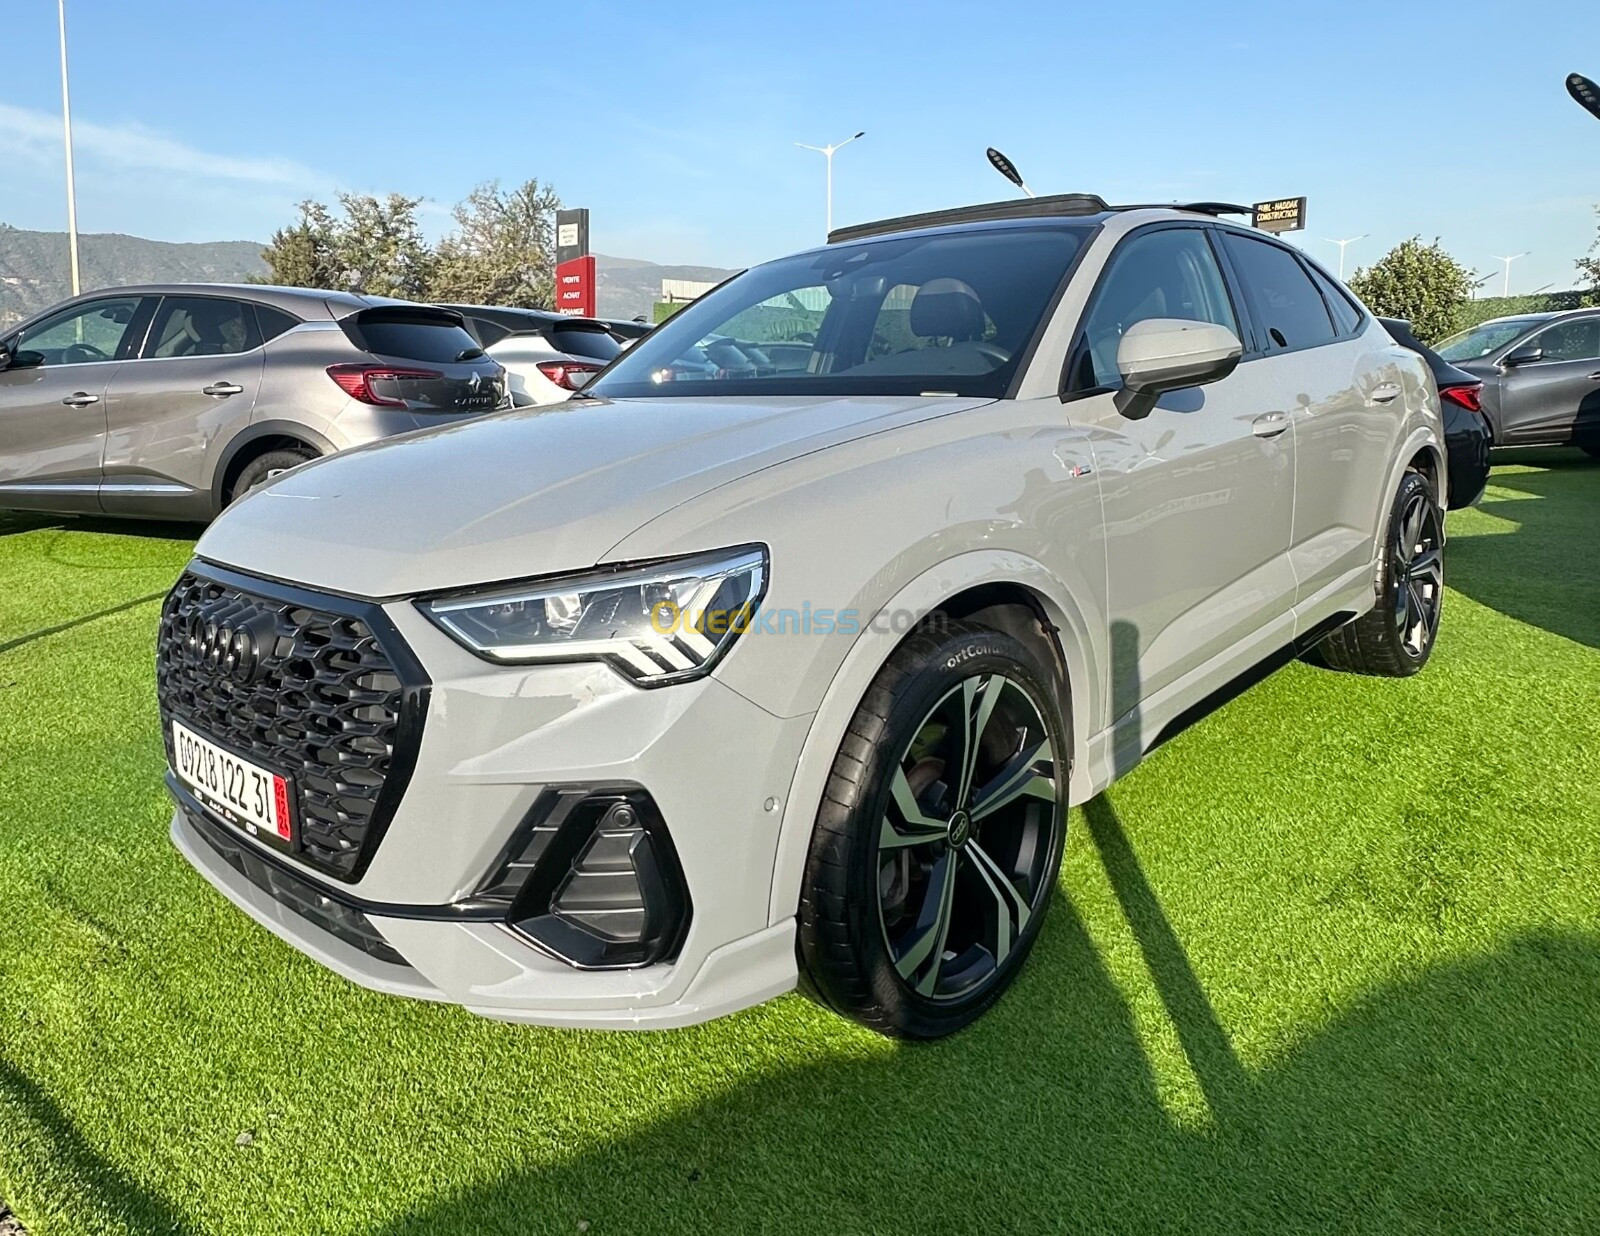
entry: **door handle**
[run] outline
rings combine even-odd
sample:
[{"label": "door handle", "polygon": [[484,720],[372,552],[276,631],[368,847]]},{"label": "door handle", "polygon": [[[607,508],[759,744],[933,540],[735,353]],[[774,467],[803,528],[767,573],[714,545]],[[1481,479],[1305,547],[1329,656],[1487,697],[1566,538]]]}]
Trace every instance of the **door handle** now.
[{"label": "door handle", "polygon": [[1600,372],[1596,372],[1589,375],[1590,380],[1600,381]]},{"label": "door handle", "polygon": [[1288,415],[1282,412],[1271,412],[1257,417],[1252,422],[1252,432],[1256,437],[1267,438],[1274,437],[1282,433],[1288,428],[1290,423]]},{"label": "door handle", "polygon": [[1368,400],[1369,404],[1386,404],[1392,402],[1402,393],[1399,385],[1392,383],[1385,383],[1375,388],[1370,394]]},{"label": "door handle", "polygon": [[77,407],[86,407],[99,402],[99,396],[81,391],[63,398],[61,402],[64,406]]},{"label": "door handle", "polygon": [[218,382],[202,388],[202,393],[212,397],[223,398],[243,392],[243,387],[237,384],[222,382]]}]

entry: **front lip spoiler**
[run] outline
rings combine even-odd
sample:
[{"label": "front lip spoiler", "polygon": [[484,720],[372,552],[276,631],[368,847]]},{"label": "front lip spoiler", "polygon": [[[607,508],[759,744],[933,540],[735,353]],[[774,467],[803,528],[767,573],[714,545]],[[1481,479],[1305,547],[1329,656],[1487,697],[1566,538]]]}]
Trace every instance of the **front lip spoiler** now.
[{"label": "front lip spoiler", "polygon": [[440,905],[422,905],[379,902],[357,896],[345,889],[325,883],[281,855],[251,840],[244,831],[221,822],[168,770],[165,776],[165,785],[196,831],[221,837],[230,845],[246,844],[255,858],[273,867],[287,879],[305,886],[318,896],[370,917],[425,921],[505,923],[509,906],[471,899]]}]

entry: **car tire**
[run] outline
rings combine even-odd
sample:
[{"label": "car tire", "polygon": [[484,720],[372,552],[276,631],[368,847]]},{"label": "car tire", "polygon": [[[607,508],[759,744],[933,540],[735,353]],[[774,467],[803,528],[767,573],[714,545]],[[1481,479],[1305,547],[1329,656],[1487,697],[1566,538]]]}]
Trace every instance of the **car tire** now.
[{"label": "car tire", "polygon": [[1049,675],[1019,640],[968,622],[912,633],[881,669],[857,709],[834,761],[812,835],[798,915],[798,952],[803,987],[823,1004],[887,1036],[935,1039],[961,1029],[989,1008],[1013,981],[1041,927],[1058,874],[1064,840],[1071,739]]},{"label": "car tire", "polygon": [[1600,459],[1600,441],[1588,441],[1579,444],[1581,449],[1592,458]]},{"label": "car tire", "polygon": [[1316,647],[1317,659],[1333,669],[1378,676],[1405,677],[1417,673],[1428,661],[1437,637],[1443,601],[1443,519],[1432,484],[1423,473],[1413,470],[1404,474],[1386,525],[1378,603],[1367,614],[1331,633]]},{"label": "car tire", "polygon": [[247,463],[235,479],[227,495],[229,505],[248,495],[251,491],[268,483],[280,473],[310,461],[318,456],[307,450],[281,449],[265,453]]}]

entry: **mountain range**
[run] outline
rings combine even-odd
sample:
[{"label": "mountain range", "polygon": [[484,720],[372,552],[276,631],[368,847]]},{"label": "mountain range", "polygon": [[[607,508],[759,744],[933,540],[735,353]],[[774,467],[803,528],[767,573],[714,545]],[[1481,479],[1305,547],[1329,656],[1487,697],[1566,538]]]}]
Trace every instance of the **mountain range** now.
[{"label": "mountain range", "polygon": [[[160,282],[239,282],[267,274],[260,242],[243,240],[196,243],[167,242],[114,233],[79,235],[80,279],[83,289]],[[67,297],[70,287],[67,237],[64,232],[31,231],[0,224],[0,327],[19,321]],[[661,265],[644,260],[596,255],[599,315],[610,318],[648,317],[664,279],[718,282],[734,272],[716,267]]]}]

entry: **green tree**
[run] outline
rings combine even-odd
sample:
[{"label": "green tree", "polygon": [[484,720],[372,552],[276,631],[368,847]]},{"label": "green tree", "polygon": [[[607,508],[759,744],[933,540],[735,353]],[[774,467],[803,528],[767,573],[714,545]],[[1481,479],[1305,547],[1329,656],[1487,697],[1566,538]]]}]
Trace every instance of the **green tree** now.
[{"label": "green tree", "polygon": [[554,250],[555,216],[561,202],[554,190],[532,178],[514,190],[502,191],[497,180],[478,185],[453,211],[457,229],[439,244],[431,298],[439,300],[527,307],[550,307],[554,298]]},{"label": "green tree", "polygon": [[319,202],[308,200],[298,204],[299,222],[276,231],[262,255],[269,268],[269,273],[262,281],[286,286],[320,288],[339,287],[335,223],[327,208]]},{"label": "green tree", "polygon": [[1463,307],[1468,301],[1476,273],[1461,265],[1443,249],[1437,240],[1426,246],[1415,236],[1397,246],[1371,266],[1357,271],[1348,285],[1376,314],[1409,320],[1416,336],[1425,343],[1441,339],[1456,329]]},{"label": "green tree", "polygon": [[342,216],[337,216],[321,203],[309,201],[299,204],[300,221],[276,233],[263,253],[272,282],[293,286],[334,289],[409,299],[425,299],[432,284],[437,257],[422,235],[415,213],[421,199],[392,193],[381,199],[371,195],[339,194]]},{"label": "green tree", "polygon": [[[1588,255],[1577,260],[1576,266],[1588,285],[1588,289],[1592,297],[1600,298],[1600,235],[1598,235],[1588,251]],[[1596,213],[1600,216],[1600,206],[1596,206]]]}]

